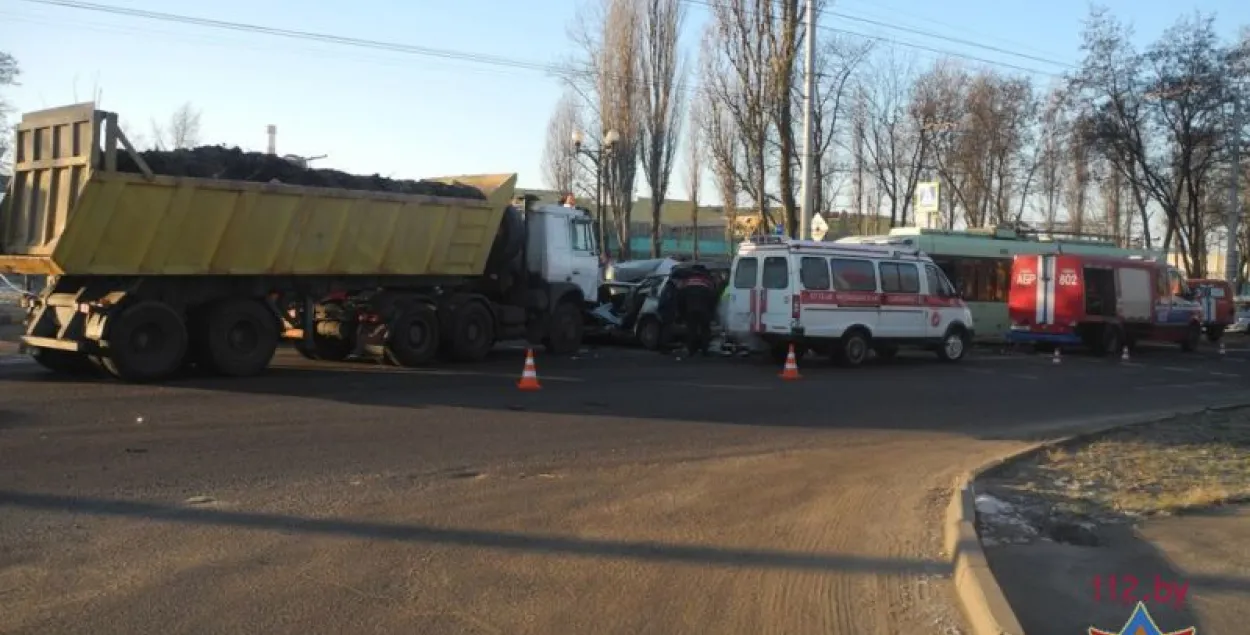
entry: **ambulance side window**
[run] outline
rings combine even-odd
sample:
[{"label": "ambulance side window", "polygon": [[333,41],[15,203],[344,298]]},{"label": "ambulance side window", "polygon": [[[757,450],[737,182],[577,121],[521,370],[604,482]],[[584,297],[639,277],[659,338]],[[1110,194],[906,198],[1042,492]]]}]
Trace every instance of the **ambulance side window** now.
[{"label": "ambulance side window", "polygon": [[883,293],[904,293],[911,294],[920,292],[919,272],[916,266],[910,263],[891,263],[881,262],[879,266],[881,274],[882,289]]},{"label": "ambulance side window", "polygon": [[807,290],[827,290],[831,289],[831,284],[828,260],[823,257],[802,257],[800,265],[800,280],[803,288]]},{"label": "ambulance side window", "polygon": [[734,273],[733,284],[734,288],[739,289],[751,289],[755,287],[757,278],[758,268],[758,260],[753,257],[744,257],[739,259]]},{"label": "ambulance side window", "polygon": [[940,297],[950,297],[951,294],[937,267],[932,265],[925,265],[926,272],[927,294]]},{"label": "ambulance side window", "polygon": [[867,292],[877,292],[877,277],[875,269],[872,263],[868,261],[837,258],[831,258],[830,262],[833,274],[834,288],[838,291]]},{"label": "ambulance side window", "polygon": [[763,288],[772,290],[785,289],[789,287],[789,281],[788,258],[784,257],[767,257],[765,259],[762,276],[762,284]]}]

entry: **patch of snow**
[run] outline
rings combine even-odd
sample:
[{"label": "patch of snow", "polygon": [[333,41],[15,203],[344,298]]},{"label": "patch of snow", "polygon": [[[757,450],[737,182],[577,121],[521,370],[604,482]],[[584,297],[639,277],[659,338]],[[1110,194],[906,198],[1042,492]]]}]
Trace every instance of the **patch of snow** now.
[{"label": "patch of snow", "polygon": [[1011,504],[987,494],[978,494],[974,500],[976,509],[978,513],[994,516],[999,516],[1014,513],[1014,508]]}]

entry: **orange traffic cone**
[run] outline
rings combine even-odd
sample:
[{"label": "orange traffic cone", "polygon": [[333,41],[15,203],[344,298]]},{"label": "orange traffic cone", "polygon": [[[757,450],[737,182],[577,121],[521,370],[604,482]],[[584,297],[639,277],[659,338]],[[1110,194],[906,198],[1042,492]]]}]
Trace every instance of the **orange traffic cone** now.
[{"label": "orange traffic cone", "polygon": [[783,371],[779,376],[785,380],[797,380],[801,378],[798,369],[794,345],[790,344],[786,360],[784,366]]},{"label": "orange traffic cone", "polygon": [[542,389],[538,380],[532,349],[527,349],[525,362],[521,378],[517,384],[518,389],[525,391],[536,391]]}]

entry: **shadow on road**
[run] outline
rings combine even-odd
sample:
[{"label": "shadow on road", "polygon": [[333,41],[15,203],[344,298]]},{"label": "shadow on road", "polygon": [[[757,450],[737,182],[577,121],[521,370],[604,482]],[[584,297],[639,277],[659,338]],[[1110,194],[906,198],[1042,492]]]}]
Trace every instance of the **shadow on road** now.
[{"label": "shadow on road", "polygon": [[584,557],[617,558],[659,562],[689,563],[729,567],[906,574],[950,574],[950,564],[939,561],[729,548],[581,538],[467,529],[438,528],[424,525],[380,523],[332,519],[318,519],[267,513],[229,511],[133,501],[18,492],[0,490],[0,507],[29,510],[144,519],[154,521],[274,531],[303,534],[495,549]]}]

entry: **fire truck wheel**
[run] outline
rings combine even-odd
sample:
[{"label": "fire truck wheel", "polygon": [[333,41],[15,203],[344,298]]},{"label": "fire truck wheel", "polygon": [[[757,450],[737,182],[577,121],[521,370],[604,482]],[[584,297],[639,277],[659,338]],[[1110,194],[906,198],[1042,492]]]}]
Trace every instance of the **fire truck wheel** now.
[{"label": "fire truck wheel", "polygon": [[1217,343],[1223,336],[1225,329],[1224,325],[1214,325],[1207,327],[1206,333],[1208,341],[1212,343]]},{"label": "fire truck wheel", "polygon": [[961,327],[957,326],[953,326],[946,333],[940,346],[938,347],[937,352],[939,359],[945,362],[956,362],[961,360],[965,356],[969,343],[969,339],[967,331]]},{"label": "fire truck wheel", "polygon": [[1202,336],[1201,330],[1201,326],[1197,324],[1193,324],[1188,328],[1185,339],[1181,343],[1181,348],[1183,352],[1191,352],[1197,349]]},{"label": "fire truck wheel", "polygon": [[859,329],[854,329],[843,334],[835,350],[835,360],[841,365],[849,367],[857,367],[863,364],[867,358],[871,347],[867,333]]},{"label": "fire truck wheel", "polygon": [[1100,340],[1092,348],[1092,352],[1097,356],[1103,356],[1120,352],[1124,345],[1124,339],[1122,331],[1117,327],[1110,325],[1103,329]]}]

